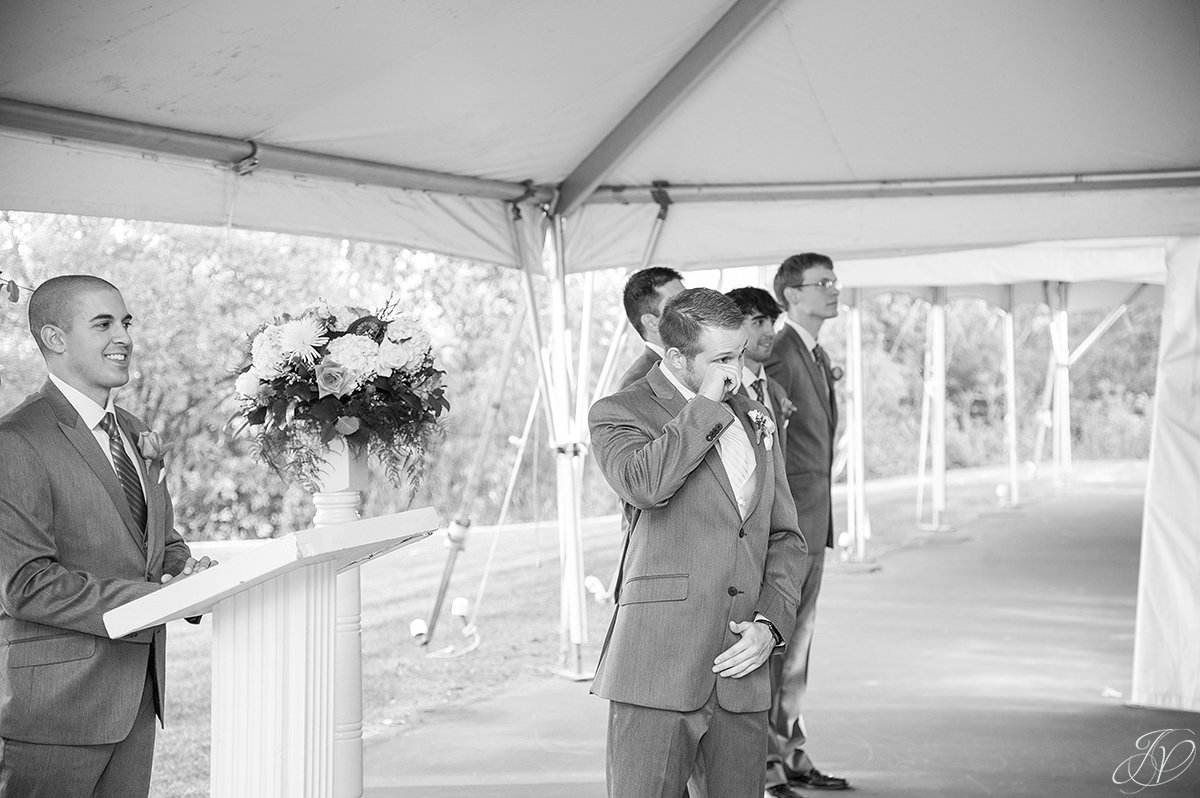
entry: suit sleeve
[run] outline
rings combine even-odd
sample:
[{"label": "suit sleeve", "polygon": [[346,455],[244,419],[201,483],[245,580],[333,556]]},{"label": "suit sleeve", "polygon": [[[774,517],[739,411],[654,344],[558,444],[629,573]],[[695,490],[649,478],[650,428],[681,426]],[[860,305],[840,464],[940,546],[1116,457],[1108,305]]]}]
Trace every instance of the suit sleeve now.
[{"label": "suit sleeve", "polygon": [[719,404],[704,397],[696,397],[660,431],[649,429],[638,417],[630,405],[639,398],[626,392],[600,400],[590,409],[589,424],[593,451],[601,471],[610,485],[623,501],[639,510],[664,506],[701,462],[726,427],[734,421],[733,416]]},{"label": "suit sleeve", "polygon": [[774,500],[771,511],[770,532],[762,586],[756,611],[767,617],[776,627],[786,642],[791,638],[796,617],[804,575],[807,571],[808,546],[803,532],[799,529],[796,511],[788,486],[782,457],[774,457]]},{"label": "suit sleeve", "polygon": [[50,476],[34,448],[24,437],[12,430],[0,430],[0,604],[6,613],[15,618],[104,637],[108,636],[102,620],[103,612],[158,590],[159,586],[147,581],[103,577],[63,567],[58,561],[54,535]]}]

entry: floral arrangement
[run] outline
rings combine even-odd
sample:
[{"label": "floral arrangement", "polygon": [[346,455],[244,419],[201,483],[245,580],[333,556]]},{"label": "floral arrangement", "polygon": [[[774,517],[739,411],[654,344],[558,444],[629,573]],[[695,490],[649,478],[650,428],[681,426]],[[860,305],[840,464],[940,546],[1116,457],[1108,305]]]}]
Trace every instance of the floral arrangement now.
[{"label": "floral arrangement", "polygon": [[374,314],[362,309],[322,304],[260,326],[248,336],[248,363],[240,369],[235,384],[241,415],[253,429],[260,456],[281,474],[293,476],[311,490],[316,490],[330,441],[342,436],[352,448],[372,454],[384,465],[387,478],[394,486],[414,489],[422,476],[429,447],[443,434],[439,416],[450,407],[444,395],[443,372],[435,368],[429,336],[414,320],[398,314],[393,301]]}]

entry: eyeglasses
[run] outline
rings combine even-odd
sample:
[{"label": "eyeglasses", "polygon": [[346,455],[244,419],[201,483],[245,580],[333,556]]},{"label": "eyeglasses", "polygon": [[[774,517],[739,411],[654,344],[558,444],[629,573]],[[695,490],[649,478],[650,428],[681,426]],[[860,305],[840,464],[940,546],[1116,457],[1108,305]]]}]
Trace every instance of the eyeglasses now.
[{"label": "eyeglasses", "polygon": [[842,284],[840,280],[832,278],[825,278],[814,282],[797,284],[790,287],[800,288],[813,287],[818,287],[824,290],[841,290]]}]

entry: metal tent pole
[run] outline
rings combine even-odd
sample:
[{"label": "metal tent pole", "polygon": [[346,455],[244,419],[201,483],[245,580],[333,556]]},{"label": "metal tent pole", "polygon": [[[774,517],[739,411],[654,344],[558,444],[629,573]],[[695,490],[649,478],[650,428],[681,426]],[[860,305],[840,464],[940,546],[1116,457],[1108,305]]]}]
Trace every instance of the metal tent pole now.
[{"label": "metal tent pole", "polygon": [[848,451],[846,463],[847,483],[847,519],[851,550],[849,559],[861,563],[867,561],[867,542],[871,536],[865,491],[865,449],[863,437],[863,408],[864,404],[861,289],[851,289],[847,321],[848,328],[846,354],[849,377],[846,395]]},{"label": "metal tent pole", "polygon": [[1070,389],[1069,319],[1067,306],[1069,294],[1069,283],[1058,282],[1054,296],[1056,301],[1052,309],[1053,316],[1050,331],[1055,360],[1055,368],[1053,398],[1053,449],[1055,465],[1055,482],[1060,485],[1069,484],[1071,469]]},{"label": "metal tent pole", "polygon": [[1017,427],[1015,347],[1016,342],[1014,316],[1015,306],[1015,285],[1009,284],[1007,292],[1007,305],[1003,310],[1003,332],[1005,356],[1005,396],[1006,408],[1004,417],[1009,454],[1009,479],[1007,501],[1008,506],[1017,506],[1020,502],[1019,456],[1018,450]]},{"label": "metal tent pole", "polygon": [[551,356],[552,382],[556,390],[548,399],[557,406],[553,416],[560,420],[555,441],[560,540],[561,584],[561,647],[564,675],[576,679],[587,678],[582,661],[582,647],[587,641],[587,625],[580,516],[585,444],[571,409],[569,354],[567,342],[567,319],[564,219],[557,215],[550,218],[550,232],[553,244],[549,268],[550,284]]}]

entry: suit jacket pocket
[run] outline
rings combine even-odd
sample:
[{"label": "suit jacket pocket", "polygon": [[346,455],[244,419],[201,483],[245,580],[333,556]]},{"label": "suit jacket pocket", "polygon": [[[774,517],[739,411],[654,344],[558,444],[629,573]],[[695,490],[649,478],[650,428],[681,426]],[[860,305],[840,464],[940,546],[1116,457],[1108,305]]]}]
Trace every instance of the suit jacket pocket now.
[{"label": "suit jacket pocket", "polygon": [[8,664],[10,668],[18,668],[59,663],[90,658],[95,653],[95,638],[91,635],[72,633],[14,640],[8,644]]},{"label": "suit jacket pocket", "polygon": [[619,603],[623,605],[642,603],[685,600],[688,595],[689,574],[669,574],[632,577],[626,582],[621,591]]}]

